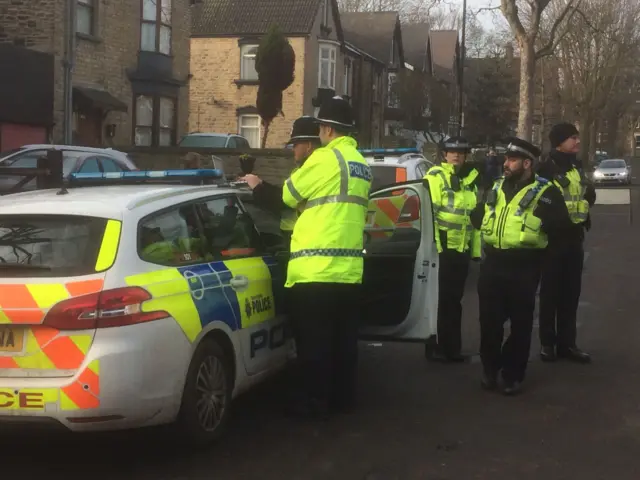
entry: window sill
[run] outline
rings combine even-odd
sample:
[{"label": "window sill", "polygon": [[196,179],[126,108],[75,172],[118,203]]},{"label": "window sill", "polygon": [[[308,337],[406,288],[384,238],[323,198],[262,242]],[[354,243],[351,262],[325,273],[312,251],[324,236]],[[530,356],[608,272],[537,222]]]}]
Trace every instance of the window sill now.
[{"label": "window sill", "polygon": [[258,86],[259,84],[259,80],[248,80],[236,79],[238,80],[234,80],[234,82],[238,88],[242,87],[243,86]]},{"label": "window sill", "polygon": [[102,42],[101,38],[94,35],[82,33],[80,32],[76,32],[76,37],[80,39],[88,41],[93,43],[98,44]]}]

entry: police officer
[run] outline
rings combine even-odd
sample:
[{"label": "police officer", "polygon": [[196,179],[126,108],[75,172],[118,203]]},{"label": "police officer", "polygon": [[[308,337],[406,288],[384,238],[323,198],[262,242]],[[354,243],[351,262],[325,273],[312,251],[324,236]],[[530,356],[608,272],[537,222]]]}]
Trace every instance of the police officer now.
[{"label": "police officer", "polygon": [[305,416],[324,417],[328,412],[349,410],[354,406],[357,357],[357,335],[363,264],[363,236],[372,176],[370,168],[357,150],[357,141],[348,135],[354,128],[353,112],[348,102],[341,97],[333,97],[321,106],[317,119],[322,147],[314,151],[304,164],[285,183],[282,194],[283,202],[291,208],[305,207],[294,227],[286,285],[290,289],[292,317],[298,331],[298,357],[301,367],[298,383],[299,395],[291,413]]},{"label": "police officer", "polygon": [[[241,178],[252,189],[254,197],[257,203],[264,205],[272,211],[280,213],[281,217],[280,228],[286,239],[290,240],[295,223],[299,215],[299,210],[290,208],[282,203],[282,188],[263,181],[256,175],[250,174]],[[299,118],[294,122],[290,140],[286,143],[293,148],[295,166],[291,173],[292,174],[300,168],[311,154],[320,146],[319,125],[312,116],[304,116]]]},{"label": "police officer", "polygon": [[579,133],[575,126],[569,123],[561,123],[553,126],[549,134],[552,150],[547,158],[539,164],[538,175],[547,179],[562,191],[573,225],[566,235],[555,242],[550,242],[543,270],[540,291],[540,305],[539,332],[541,347],[541,360],[551,362],[559,357],[580,363],[590,363],[591,356],[576,346],[576,319],[581,289],[584,255],[583,245],[585,234],[590,225],[589,209],[596,201],[595,189],[579,169],[580,162],[576,159],[580,146]]},{"label": "police officer", "polygon": [[[507,148],[504,165],[504,177],[499,178],[485,196],[484,204],[479,204],[472,216],[474,226],[481,229],[486,255],[481,267],[478,286],[481,334],[480,350],[484,373],[482,381],[483,388],[491,390],[498,387],[498,376],[500,371],[503,381],[503,394],[514,395],[520,392],[526,371],[530,349],[536,293],[539,282],[543,255],[549,241],[565,234],[572,225],[561,192],[548,181],[534,174],[533,167],[541,152],[538,148],[526,141],[514,137]],[[510,336],[503,345],[504,323],[510,320]]]},{"label": "police officer", "polygon": [[436,345],[427,343],[426,354],[428,359],[447,363],[464,361],[465,357],[461,353],[461,331],[462,309],[461,302],[468,273],[470,259],[481,257],[480,233],[471,224],[470,215],[477,203],[477,183],[479,176],[478,171],[465,159],[470,151],[469,141],[461,137],[454,137],[445,141],[443,146],[444,160],[441,165],[432,167],[425,176],[429,186],[434,214],[434,227],[436,243],[439,254],[439,286],[437,340]]}]

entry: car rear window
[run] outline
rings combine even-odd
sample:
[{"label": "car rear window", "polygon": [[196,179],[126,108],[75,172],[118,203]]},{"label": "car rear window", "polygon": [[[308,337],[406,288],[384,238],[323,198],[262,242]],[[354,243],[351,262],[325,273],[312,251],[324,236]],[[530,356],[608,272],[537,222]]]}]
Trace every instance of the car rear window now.
[{"label": "car rear window", "polygon": [[179,144],[180,147],[219,148],[225,148],[227,141],[227,136],[207,136],[193,135],[189,135],[184,137]]},{"label": "car rear window", "polygon": [[372,170],[373,178],[371,187],[371,191],[390,185],[397,183],[402,182],[407,180],[407,173],[405,167],[400,167],[380,166],[370,165]]},{"label": "car rear window", "polygon": [[61,277],[86,275],[94,273],[106,225],[108,219],[84,216],[62,215],[0,215],[0,278],[17,277]]}]

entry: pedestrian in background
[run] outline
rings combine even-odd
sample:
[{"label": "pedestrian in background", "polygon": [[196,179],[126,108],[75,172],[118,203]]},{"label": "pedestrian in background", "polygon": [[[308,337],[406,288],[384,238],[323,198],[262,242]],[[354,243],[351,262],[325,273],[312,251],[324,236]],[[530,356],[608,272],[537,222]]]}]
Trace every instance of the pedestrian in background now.
[{"label": "pedestrian in background", "polygon": [[[485,244],[485,258],[481,266],[478,286],[481,339],[480,351],[483,368],[482,388],[493,390],[498,387],[498,374],[503,378],[502,392],[506,395],[514,395],[520,392],[525,377],[530,350],[536,294],[540,279],[541,265],[547,245],[553,239],[565,235],[572,225],[562,194],[552,183],[534,174],[534,166],[540,154],[540,150],[529,142],[514,137],[507,148],[503,177],[497,180],[473,213],[472,220],[475,227],[481,229],[483,240]],[[510,320],[510,335],[504,342],[504,323]]]},{"label": "pedestrian in background", "polygon": [[472,164],[465,162],[471,149],[469,142],[463,137],[454,137],[445,141],[443,146],[444,160],[441,164],[431,168],[424,177],[428,181],[434,215],[434,228],[436,243],[439,254],[439,286],[437,336],[436,344],[426,343],[426,355],[429,360],[447,363],[465,361],[465,356],[461,354],[462,341],[461,337],[462,307],[461,303],[468,274],[470,259],[480,258],[481,252],[479,231],[474,229],[469,216],[476,206],[479,174]]},{"label": "pedestrian in background", "polygon": [[576,127],[569,123],[561,123],[552,127],[549,136],[552,150],[546,159],[539,166],[538,175],[547,179],[561,190],[572,222],[572,227],[566,235],[550,241],[542,275],[540,294],[539,332],[541,347],[540,357],[543,361],[554,362],[558,357],[581,363],[590,363],[591,356],[576,345],[577,330],[577,311],[580,297],[584,258],[584,247],[585,231],[590,228],[590,208],[596,201],[595,189],[579,169],[580,163],[577,158],[580,147],[579,133]]}]

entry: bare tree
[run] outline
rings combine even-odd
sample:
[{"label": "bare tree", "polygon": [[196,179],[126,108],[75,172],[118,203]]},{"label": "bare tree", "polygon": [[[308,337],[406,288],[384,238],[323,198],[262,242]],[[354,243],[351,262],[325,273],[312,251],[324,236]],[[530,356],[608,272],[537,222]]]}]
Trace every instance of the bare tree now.
[{"label": "bare tree", "polygon": [[636,0],[618,0],[614,3],[607,0],[583,0],[565,36],[560,41],[557,56],[561,66],[563,84],[562,99],[568,115],[577,118],[580,125],[584,159],[593,160],[599,135],[604,132],[609,139],[610,148],[615,148],[617,134],[620,124],[628,114],[636,114],[631,109],[634,104],[633,100],[637,93],[640,70],[636,61],[640,53],[640,3]]},{"label": "bare tree", "polygon": [[[539,59],[552,54],[565,34],[568,26],[582,0],[501,0],[501,10],[515,38],[520,54],[520,105],[518,121],[518,136],[528,140],[532,139],[534,104],[536,63]],[[550,21],[551,23],[545,44],[537,48],[542,21]],[[559,7],[556,14],[552,19],[547,8],[552,4]]]},{"label": "bare tree", "polygon": [[337,0],[341,11],[346,12],[366,12],[395,11],[399,13],[403,22],[410,23],[418,23],[435,20],[439,22],[449,18],[445,8],[444,13],[439,11],[439,7],[444,6],[444,0]]}]

